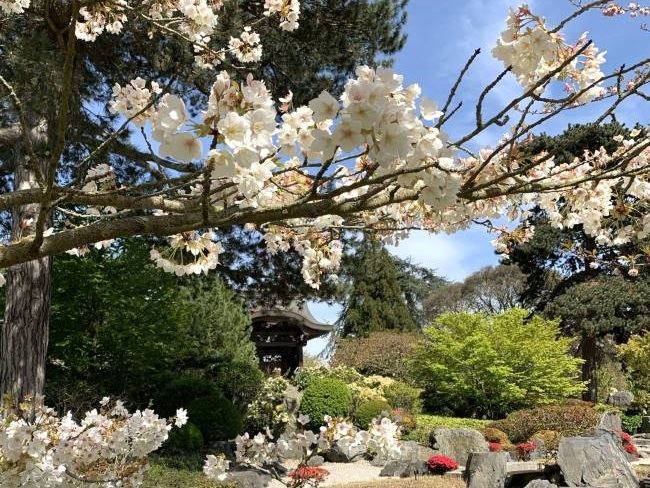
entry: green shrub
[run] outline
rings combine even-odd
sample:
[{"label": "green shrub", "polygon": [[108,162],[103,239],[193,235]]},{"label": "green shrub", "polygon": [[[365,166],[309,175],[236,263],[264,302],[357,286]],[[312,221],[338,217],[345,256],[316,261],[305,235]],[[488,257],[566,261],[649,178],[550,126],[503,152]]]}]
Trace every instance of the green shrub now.
[{"label": "green shrub", "polygon": [[154,398],[153,407],[158,415],[165,417],[169,417],[173,416],[178,408],[186,408],[194,400],[201,397],[216,395],[220,393],[218,386],[212,381],[208,379],[194,374],[186,373],[180,375],[169,372],[165,372],[156,377],[156,382],[162,385],[159,389]]},{"label": "green shrub", "polygon": [[242,432],[243,427],[243,423],[241,415],[231,401],[219,394],[211,395],[197,398],[188,405],[188,415],[192,422],[198,426],[206,442],[232,439]]},{"label": "green shrub", "polygon": [[189,422],[180,428],[174,428],[170,431],[168,439],[163,446],[164,450],[172,452],[196,452],[202,449],[204,443],[203,436],[199,428],[193,422]]},{"label": "green shrub", "polygon": [[550,405],[514,412],[508,415],[505,419],[493,422],[490,426],[501,430],[506,433],[513,443],[523,442],[529,440],[533,434],[540,431],[547,430],[557,431],[561,436],[573,436],[585,434],[598,425],[601,415],[589,404],[575,403]]},{"label": "green shrub", "polygon": [[337,379],[327,378],[318,378],[313,380],[305,390],[303,396],[300,406],[300,412],[310,417],[310,427],[317,428],[323,424],[323,420],[326,415],[334,417],[344,417],[349,415],[352,407],[352,397],[349,387],[342,381]]},{"label": "green shrub", "polygon": [[360,404],[359,406],[353,414],[354,425],[361,429],[367,430],[369,425],[373,419],[379,416],[383,413],[388,415],[391,411],[391,405],[385,400],[377,398],[368,400]]},{"label": "green shrub", "polygon": [[622,421],[622,427],[623,431],[633,435],[637,433],[642,424],[642,415],[637,414],[635,415],[622,415],[621,419]]},{"label": "green shrub", "polygon": [[264,374],[256,363],[234,361],[221,364],[214,376],[214,380],[222,392],[244,413],[247,407],[256,397],[263,385],[265,378]]},{"label": "green shrub", "polygon": [[396,409],[403,409],[415,414],[420,413],[422,406],[422,402],[420,398],[421,390],[400,381],[396,381],[391,384],[383,387],[383,395],[391,406]]},{"label": "green shrub", "polygon": [[488,425],[490,421],[479,419],[450,417],[422,414],[417,416],[417,427],[405,436],[405,440],[412,440],[424,445],[428,445],[430,433],[437,428],[441,427],[454,428],[469,428],[479,430]]},{"label": "green shrub", "polygon": [[527,320],[529,312],[521,309],[512,309],[497,315],[462,313],[448,313],[437,318],[435,324],[424,329],[424,339],[416,349],[410,364],[413,377],[422,388],[428,389],[427,406],[438,411],[446,408],[458,414],[474,417],[498,418],[519,408],[550,403],[580,393],[584,387],[578,380],[581,361],[568,353],[572,339],[560,337],[558,321],[552,321],[537,317]]}]

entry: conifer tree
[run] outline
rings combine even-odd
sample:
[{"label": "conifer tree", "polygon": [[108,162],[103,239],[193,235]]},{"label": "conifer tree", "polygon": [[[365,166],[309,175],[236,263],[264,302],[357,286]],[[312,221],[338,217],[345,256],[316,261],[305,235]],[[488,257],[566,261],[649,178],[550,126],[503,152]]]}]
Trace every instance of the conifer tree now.
[{"label": "conifer tree", "polygon": [[412,331],[417,329],[416,321],[409,311],[403,291],[400,285],[398,270],[395,260],[381,244],[371,238],[366,237],[354,257],[350,266],[350,289],[344,312],[341,319],[341,336],[366,336],[372,332],[380,330]]}]

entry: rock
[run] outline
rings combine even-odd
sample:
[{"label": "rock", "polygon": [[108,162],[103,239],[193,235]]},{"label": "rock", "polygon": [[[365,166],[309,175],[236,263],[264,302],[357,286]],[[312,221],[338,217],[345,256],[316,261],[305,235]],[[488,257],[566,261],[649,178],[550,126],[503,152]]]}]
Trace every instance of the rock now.
[{"label": "rock", "polygon": [[430,446],[439,454],[445,455],[452,458],[461,466],[465,466],[471,453],[485,453],[489,452],[488,444],[481,433],[472,429],[460,429],[436,428],[430,437]]},{"label": "rock", "polygon": [[253,470],[244,470],[242,471],[230,471],[227,480],[233,482],[240,488],[264,488],[268,486],[272,479],[270,475]]},{"label": "rock", "polygon": [[507,476],[506,470],[507,458],[507,453],[501,452],[473,452],[469,458],[466,471],[467,483],[467,488],[504,488]]},{"label": "rock", "polygon": [[334,445],[327,451],[323,455],[324,459],[329,462],[334,462],[347,463],[358,459],[366,453],[366,450],[361,443],[357,446],[345,446],[342,439]]},{"label": "rock", "polygon": [[321,466],[325,461],[325,460],[322,456],[316,455],[317,456],[312,456],[307,462],[308,467],[309,466]]},{"label": "rock", "polygon": [[611,431],[616,432],[622,431],[622,423],[620,415],[614,412],[607,412],[602,415],[599,423],[597,427],[598,429]]},{"label": "rock", "polygon": [[236,452],[236,446],[234,442],[230,441],[216,441],[211,444],[210,449],[213,453],[218,454],[223,454],[228,460],[233,461],[236,459],[235,450]]},{"label": "rock", "polygon": [[566,437],[561,439],[558,451],[557,462],[563,474],[566,484],[571,487],[582,486],[592,486],[602,488],[637,488],[639,481],[633,469],[618,445],[613,435],[601,435],[597,437]]},{"label": "rock", "polygon": [[533,480],[524,487],[527,488],[558,488],[558,486],[557,485],[546,480]]},{"label": "rock", "polygon": [[426,462],[429,458],[438,453],[431,448],[423,446],[414,441],[404,441],[400,443],[400,450],[402,459],[407,459],[413,461],[422,461]]},{"label": "rock", "polygon": [[635,398],[633,392],[626,390],[623,390],[610,393],[607,399],[607,403],[614,406],[624,408],[629,407],[633,403]]},{"label": "rock", "polygon": [[427,473],[426,464],[424,463],[418,463],[403,461],[389,461],[383,468],[380,473],[380,477],[399,477],[404,478]]}]

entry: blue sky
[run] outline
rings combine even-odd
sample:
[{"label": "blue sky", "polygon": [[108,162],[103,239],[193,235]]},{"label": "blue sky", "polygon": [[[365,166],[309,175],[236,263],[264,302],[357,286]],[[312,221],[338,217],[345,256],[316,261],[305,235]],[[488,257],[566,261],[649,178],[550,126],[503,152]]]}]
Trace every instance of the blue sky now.
[{"label": "blue sky", "polygon": [[[483,51],[464,81],[459,92],[466,105],[466,111],[458,113],[447,128],[451,135],[460,135],[473,125],[474,119],[473,102],[481,91],[504,67],[491,56],[490,51],[503,27],[508,8],[519,4],[512,0],[410,0],[406,30],[408,38],[405,48],[396,57],[395,70],[405,76],[405,83],[418,83],[422,88],[422,93],[442,104],[459,71],[476,47]],[[403,258],[411,258],[413,262],[436,270],[441,275],[451,280],[460,280],[478,269],[498,261],[490,243],[491,237],[483,228],[473,228],[453,235],[433,235],[423,232],[416,232],[389,251]],[[625,18],[607,18],[596,12],[590,12],[569,25],[564,31],[568,42],[573,42],[585,31],[589,31],[589,36],[601,50],[607,50],[604,72],[618,68],[621,64],[639,61],[649,54],[650,34],[639,29],[642,21]],[[535,0],[527,2],[533,12],[547,18],[548,24],[554,26],[575,9],[568,0]],[[547,133],[560,133],[570,123],[586,122],[603,112],[603,106],[594,103],[591,108],[572,111],[544,128]],[[629,124],[637,123],[650,124],[650,114],[638,97],[624,101],[617,112],[618,120]],[[487,103],[486,113],[497,109],[522,91],[514,78],[509,75],[493,92]],[[310,304],[310,308],[316,317],[327,322],[335,322],[341,308],[324,304]],[[477,142],[486,145],[493,144],[503,129],[497,128],[483,134]],[[319,339],[310,342],[306,350],[313,354],[321,351],[326,341]]]}]

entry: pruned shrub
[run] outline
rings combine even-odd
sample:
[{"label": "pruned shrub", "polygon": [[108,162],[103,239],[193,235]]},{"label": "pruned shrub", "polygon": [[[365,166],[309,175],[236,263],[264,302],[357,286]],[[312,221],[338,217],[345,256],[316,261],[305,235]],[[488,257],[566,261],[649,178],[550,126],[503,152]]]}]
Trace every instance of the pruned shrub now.
[{"label": "pruned shrub", "polygon": [[383,387],[383,395],[387,402],[395,409],[403,409],[415,414],[419,413],[422,408],[422,403],[420,399],[421,390],[411,386],[401,381],[396,381],[388,385]]},{"label": "pruned shrub", "polygon": [[156,377],[156,382],[163,385],[159,390],[154,399],[153,406],[159,415],[167,417],[173,416],[178,408],[185,408],[195,399],[214,395],[218,395],[220,391],[216,383],[204,377],[189,373],[184,373],[179,375],[175,375],[170,372],[165,372]]},{"label": "pruned shrub", "polygon": [[391,419],[402,427],[402,433],[406,435],[413,431],[417,428],[417,416],[411,412],[407,410],[397,408],[399,409],[394,409],[391,413]]},{"label": "pruned shrub", "polygon": [[179,452],[186,453],[197,452],[201,450],[204,444],[203,436],[199,428],[193,422],[189,422],[182,427],[177,429],[173,429],[170,431],[168,439],[163,446],[164,450],[172,453]]},{"label": "pruned shrub", "polygon": [[486,441],[491,442],[495,442],[499,443],[503,445],[510,443],[508,435],[504,432],[496,428],[492,427],[486,427],[479,430],[483,435]]},{"label": "pruned shrub", "polygon": [[376,398],[364,402],[360,404],[353,414],[354,425],[361,429],[368,429],[368,427],[374,418],[378,417],[383,414],[389,415],[391,411],[391,405],[383,399]]},{"label": "pruned shrub", "polygon": [[187,408],[189,417],[192,421],[200,429],[205,441],[210,442],[218,440],[230,440],[240,434],[243,428],[243,423],[241,415],[233,403],[222,395],[217,394],[207,396],[198,398],[192,401]]},{"label": "pruned shrub", "polygon": [[415,345],[422,336],[418,333],[404,333],[388,331],[376,331],[366,337],[338,339],[336,349],[331,363],[333,367],[342,365],[354,368],[363,375],[381,375],[403,380],[408,379],[407,362],[413,351]]},{"label": "pruned shrub", "polygon": [[316,429],[323,425],[323,420],[326,415],[334,417],[346,417],[351,413],[352,403],[352,395],[347,385],[341,380],[330,378],[315,378],[304,391],[302,400],[300,406],[300,412],[309,416],[310,420],[309,427]]},{"label": "pruned shrub", "polygon": [[444,474],[447,472],[452,471],[458,468],[457,462],[453,459],[447,456],[441,455],[432,455],[427,461],[427,466],[429,470],[432,474]]},{"label": "pruned shrub", "polygon": [[564,436],[574,436],[587,433],[599,423],[600,415],[590,404],[557,404],[522,410],[509,414],[505,419],[493,422],[490,426],[501,430],[507,434],[511,441],[515,443],[527,441],[535,433],[544,430],[553,430]]}]

